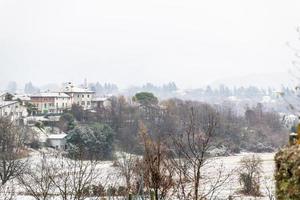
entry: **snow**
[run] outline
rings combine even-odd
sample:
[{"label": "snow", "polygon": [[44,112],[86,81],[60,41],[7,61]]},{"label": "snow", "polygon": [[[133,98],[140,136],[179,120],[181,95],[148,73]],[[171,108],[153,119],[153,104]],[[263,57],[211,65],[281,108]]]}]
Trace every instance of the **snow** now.
[{"label": "snow", "polygon": [[44,93],[36,94],[29,96],[32,97],[50,97],[65,98],[70,98],[70,96],[62,92],[46,92]]},{"label": "snow", "polygon": [[[273,178],[274,168],[274,153],[263,153],[257,154],[262,160],[262,170],[263,176],[261,180],[261,189],[264,197],[245,197],[237,192],[241,189],[238,180],[238,169],[240,160],[245,156],[254,155],[251,153],[241,153],[241,154],[225,157],[220,157],[209,160],[208,164],[204,167],[203,171],[204,177],[210,177],[211,180],[207,180],[203,181],[208,184],[204,186],[204,190],[208,190],[210,182],[215,178],[215,176],[221,168],[223,173],[228,173],[232,174],[232,175],[225,184],[223,184],[216,194],[218,194],[218,199],[228,199],[229,194],[235,198],[233,199],[249,200],[253,199],[260,200],[268,200],[267,193],[267,187],[274,191],[274,182]],[[101,161],[97,166],[97,170],[100,174],[95,181],[98,183],[103,183],[104,187],[112,186],[116,186],[124,185],[125,181],[120,175],[118,169],[113,165],[113,161]],[[30,159],[34,163],[38,163],[41,158],[41,154],[38,152],[33,152]],[[18,196],[17,200],[30,200],[34,198],[26,196]],[[22,192],[22,188],[16,188],[16,192]],[[52,157],[53,161],[55,162],[56,157]],[[44,152],[49,153],[49,150],[45,150]]]},{"label": "snow", "polygon": [[64,133],[60,133],[62,134],[50,134],[48,135],[48,139],[63,139],[68,135]]}]

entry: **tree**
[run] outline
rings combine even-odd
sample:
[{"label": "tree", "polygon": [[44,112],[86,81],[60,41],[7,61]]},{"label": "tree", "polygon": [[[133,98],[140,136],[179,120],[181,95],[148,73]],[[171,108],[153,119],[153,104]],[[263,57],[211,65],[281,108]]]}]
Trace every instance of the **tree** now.
[{"label": "tree", "polygon": [[119,170],[119,174],[123,177],[124,177],[126,184],[126,191],[128,195],[133,190],[132,183],[132,182],[135,177],[135,167],[137,163],[138,158],[134,155],[121,152],[116,161],[115,162],[116,165]]},{"label": "tree", "polygon": [[85,112],[83,108],[79,105],[75,104],[73,104],[71,108],[71,109],[70,113],[74,116],[76,120],[82,122],[80,121],[84,121],[85,117]]},{"label": "tree", "polygon": [[93,181],[97,180],[99,174],[96,168],[98,162],[91,160],[87,161],[82,158],[80,152],[76,160],[72,160],[63,156],[62,154],[56,153],[53,154],[48,152],[46,153],[42,152],[38,155],[39,159],[34,160],[28,167],[23,175],[18,177],[19,182],[28,194],[33,197],[37,200],[43,200],[52,199],[51,195],[52,196],[55,192],[56,196],[63,200],[83,200],[90,195],[90,190],[94,189],[92,185]]},{"label": "tree", "polygon": [[60,118],[58,124],[60,125],[58,125],[61,130],[65,132],[69,131],[73,129],[74,129],[75,125],[75,121],[74,116],[70,113],[64,113]]},{"label": "tree", "polygon": [[53,193],[54,189],[54,185],[51,178],[55,176],[57,172],[54,168],[52,168],[50,161],[49,163],[48,155],[42,153],[37,161],[28,165],[23,175],[18,176],[18,179],[22,187],[23,186],[25,190],[25,191],[37,200],[45,200],[49,199],[50,194]]},{"label": "tree", "polygon": [[24,139],[22,133],[22,129],[6,118],[0,118],[0,176],[1,184],[3,185],[10,180],[15,178],[19,176],[23,173],[27,163],[26,159],[19,159],[24,156],[26,152],[23,143]]},{"label": "tree", "polygon": [[145,183],[145,186],[149,189],[154,191],[154,195],[156,200],[163,199],[166,197],[173,185],[173,174],[170,169],[168,160],[167,155],[167,151],[166,146],[163,145],[163,141],[159,140],[162,138],[156,140],[150,137],[147,132],[147,128],[140,122],[140,134],[142,141],[144,149],[144,153],[142,163],[143,174]]},{"label": "tree", "polygon": [[260,157],[253,155],[254,156],[244,157],[240,162],[239,177],[239,181],[242,187],[241,191],[243,194],[255,196],[261,196],[260,187],[261,169],[262,161]]},{"label": "tree", "polygon": [[133,98],[133,100],[138,102],[139,103],[144,106],[156,105],[158,102],[157,96],[156,98],[153,93],[145,92],[139,92],[141,93],[137,93]]},{"label": "tree", "polygon": [[37,107],[33,104],[29,102],[27,102],[26,101],[25,106],[27,109],[28,115],[30,116],[36,114],[38,111]]},{"label": "tree", "polygon": [[83,158],[88,159],[94,159],[98,160],[103,159],[107,159],[112,157],[113,147],[114,133],[112,129],[106,124],[95,123],[88,126],[87,125],[83,126],[78,126],[69,132],[67,138],[67,144],[69,145],[68,152],[70,157],[77,159],[79,152],[82,152]]},{"label": "tree", "polygon": [[200,184],[204,177],[203,168],[207,163],[209,158],[208,151],[212,144],[212,140],[219,121],[218,113],[213,108],[208,105],[202,105],[204,106],[193,108],[195,107],[190,108],[190,112],[189,121],[184,132],[176,135],[172,136],[172,143],[170,148],[172,151],[172,165],[174,170],[178,176],[174,190],[177,191],[178,198],[186,200],[191,199],[195,200],[206,199],[213,199],[217,189],[228,180],[230,174],[224,174],[224,171],[220,168],[219,172],[208,191],[204,191]]},{"label": "tree", "polygon": [[[89,194],[91,189],[94,189],[92,183],[99,177],[99,172],[96,167],[99,162],[92,160],[86,161],[79,155],[76,160],[71,160],[60,155],[54,155],[57,159],[55,163],[52,163],[51,168],[55,170],[56,172],[55,176],[50,177],[51,180],[58,192],[58,196],[60,196],[62,200],[82,200],[86,198]],[[96,195],[98,194],[93,194]]]}]

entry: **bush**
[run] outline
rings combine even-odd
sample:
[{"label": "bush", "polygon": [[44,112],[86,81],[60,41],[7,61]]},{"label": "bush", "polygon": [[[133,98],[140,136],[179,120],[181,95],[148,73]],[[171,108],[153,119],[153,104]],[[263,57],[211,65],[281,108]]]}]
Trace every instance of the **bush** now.
[{"label": "bush", "polygon": [[261,167],[262,162],[260,158],[258,156],[252,155],[254,156],[244,157],[240,162],[239,179],[240,185],[241,183],[242,188],[241,192],[246,195],[257,196],[261,196],[260,187]]},{"label": "bush", "polygon": [[92,185],[92,192],[93,196],[99,197],[101,196],[105,196],[106,194],[105,189],[103,185],[99,184],[100,185]]},{"label": "bush", "polygon": [[126,187],[122,186],[119,186],[117,192],[118,196],[126,196],[127,194],[127,192]]},{"label": "bush", "polygon": [[293,146],[283,149],[277,153],[275,157],[276,169],[275,175],[276,185],[276,198],[279,200],[285,200],[289,199],[290,200],[299,199],[300,195],[300,145],[293,145]]},{"label": "bush", "polygon": [[36,127],[40,129],[44,129],[44,125],[43,122],[39,121],[38,120],[35,124]]}]

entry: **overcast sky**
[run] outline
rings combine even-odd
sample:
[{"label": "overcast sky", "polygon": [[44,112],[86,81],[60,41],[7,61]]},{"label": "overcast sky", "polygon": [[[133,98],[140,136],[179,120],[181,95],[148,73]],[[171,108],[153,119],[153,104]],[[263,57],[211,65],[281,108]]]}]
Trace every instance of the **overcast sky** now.
[{"label": "overcast sky", "polygon": [[51,82],[75,81],[79,82],[86,78],[90,81],[110,82],[117,83],[121,87],[148,82],[159,84],[171,81],[175,81],[180,87],[197,87],[220,79],[256,73],[283,72],[290,68],[294,53],[286,46],[286,42],[297,40],[296,28],[300,23],[300,0],[294,0],[148,0],[37,0],[0,0],[0,83],[10,80],[15,80],[22,83],[30,81],[36,84],[45,84]]}]

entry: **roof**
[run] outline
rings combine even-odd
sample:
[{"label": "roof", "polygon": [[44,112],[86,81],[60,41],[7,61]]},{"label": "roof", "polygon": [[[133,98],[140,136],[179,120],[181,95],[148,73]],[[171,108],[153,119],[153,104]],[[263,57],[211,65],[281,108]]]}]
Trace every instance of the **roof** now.
[{"label": "roof", "polygon": [[43,116],[29,116],[25,118],[27,119],[25,120],[30,121],[51,121]]},{"label": "roof", "polygon": [[94,98],[91,100],[95,102],[99,101],[101,101],[99,102],[110,100],[108,98],[104,97],[97,97],[99,98]]},{"label": "roof", "polygon": [[15,100],[19,99],[23,101],[30,101],[30,97],[27,95],[21,94],[18,94],[14,95],[13,99]]},{"label": "roof", "polygon": [[17,101],[0,101],[0,108],[8,106],[14,104],[19,102]]},{"label": "roof", "polygon": [[50,134],[48,135],[48,139],[63,139],[68,135],[64,133],[60,133],[62,134]]},{"label": "roof", "polygon": [[88,88],[83,88],[75,86],[71,83],[67,83],[65,87],[62,90],[62,92],[69,93],[94,93],[96,92],[86,89]]},{"label": "roof", "polygon": [[66,98],[70,98],[70,96],[62,92],[47,92],[45,93],[41,93],[32,95],[29,97],[51,97]]}]

